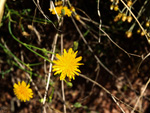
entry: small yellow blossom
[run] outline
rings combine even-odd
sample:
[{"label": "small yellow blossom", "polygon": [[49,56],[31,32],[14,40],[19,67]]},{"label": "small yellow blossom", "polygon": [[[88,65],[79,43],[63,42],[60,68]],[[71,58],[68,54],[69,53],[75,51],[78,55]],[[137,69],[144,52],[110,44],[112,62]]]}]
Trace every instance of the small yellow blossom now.
[{"label": "small yellow blossom", "polygon": [[53,72],[55,72],[54,75],[58,74],[62,74],[60,76],[60,80],[64,80],[66,76],[70,79],[69,80],[73,79],[73,80],[75,79],[75,75],[79,75],[78,72],[82,72],[78,69],[79,67],[79,65],[83,65],[83,63],[79,63],[77,62],[81,61],[82,57],[81,56],[76,58],[76,55],[78,51],[74,52],[71,47],[68,52],[68,54],[64,48],[64,52],[63,55],[59,56],[61,55],[57,54],[56,53],[56,57],[59,59],[52,62],[56,65],[53,66]]},{"label": "small yellow blossom", "polygon": [[77,13],[75,16],[76,20],[78,20],[79,22],[80,18],[80,17]]},{"label": "small yellow blossom", "polygon": [[127,21],[129,24],[132,20],[132,16],[127,16]]},{"label": "small yellow blossom", "polygon": [[29,83],[27,86],[26,84],[23,80],[21,84],[20,83],[19,81],[17,85],[15,82],[14,87],[14,92],[18,99],[25,102],[30,100],[30,98],[33,98],[33,93],[32,89],[28,88],[30,87]]},{"label": "small yellow blossom", "polygon": [[132,32],[131,31],[127,31],[126,34],[127,38],[131,38],[132,36]]},{"label": "small yellow blossom", "polygon": [[138,35],[139,34],[141,33],[141,29],[139,28],[137,31]]},{"label": "small yellow blossom", "polygon": [[59,1],[54,3],[56,4],[54,5],[59,6],[63,4],[63,1]]},{"label": "small yellow blossom", "polygon": [[117,5],[114,6],[114,11],[118,11],[119,10],[119,6]]},{"label": "small yellow blossom", "polygon": [[113,10],[114,9],[114,5],[112,5],[114,4],[110,5],[110,10]]},{"label": "small yellow blossom", "polygon": [[125,22],[127,18],[126,14],[122,14],[122,21]]},{"label": "small yellow blossom", "polygon": [[141,36],[145,36],[143,35],[147,34],[147,31],[145,30],[143,31],[141,31]]},{"label": "small yellow blossom", "polygon": [[145,23],[146,27],[149,27],[150,26],[150,22],[148,21]]},{"label": "small yellow blossom", "polygon": [[70,17],[72,13],[69,8],[68,10],[68,7],[64,6],[63,6],[58,6],[52,9],[48,9],[52,12],[53,15],[58,14],[58,16],[62,16],[67,15],[69,17]]},{"label": "small yellow blossom", "polygon": [[120,18],[121,20],[122,14],[122,13],[118,13],[118,15],[114,18],[114,22],[117,22]]},{"label": "small yellow blossom", "polygon": [[70,9],[72,12],[75,12],[75,9],[72,5]]},{"label": "small yellow blossom", "polygon": [[127,6],[130,7],[131,7],[133,3],[132,2],[131,0],[130,0],[127,2]]}]

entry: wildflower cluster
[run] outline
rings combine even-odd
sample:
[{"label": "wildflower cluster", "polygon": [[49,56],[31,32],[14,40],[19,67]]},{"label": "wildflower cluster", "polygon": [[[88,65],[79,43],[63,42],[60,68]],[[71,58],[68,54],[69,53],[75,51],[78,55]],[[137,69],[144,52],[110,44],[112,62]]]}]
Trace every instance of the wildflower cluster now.
[{"label": "wildflower cluster", "polygon": [[70,17],[72,12],[71,13],[70,8],[69,10],[67,6],[58,6],[52,9],[49,9],[52,13],[54,15],[58,14],[58,16],[63,16],[68,15],[66,16]]},{"label": "wildflower cluster", "polygon": [[[145,31],[143,31],[139,28],[138,30],[137,28],[137,33],[141,35],[142,36],[146,35],[145,34],[150,38],[150,33],[147,32],[150,30],[150,20],[148,20],[145,22],[145,26],[143,27],[145,27]],[[145,32],[145,33],[144,34],[144,32]]]},{"label": "wildflower cluster", "polygon": [[109,0],[113,3],[110,5],[110,10],[118,11],[119,10],[119,6],[118,3],[119,5],[119,0]]},{"label": "wildflower cluster", "polygon": [[[125,23],[126,19],[129,24],[132,20],[132,17],[130,13],[127,14],[128,10],[125,8],[121,9],[123,10],[119,9],[119,5],[117,4],[119,4],[119,0],[109,0],[113,3],[110,5],[110,10],[119,11],[118,15],[114,18],[114,22],[116,22],[121,19],[123,23],[124,21]],[[127,0],[127,5],[130,9],[131,8],[133,4],[131,0],[130,0],[128,2]]]},{"label": "wildflower cluster", "polygon": [[[111,1],[110,10],[118,11],[118,13],[116,17],[115,15],[114,22],[116,22],[120,20],[123,22],[128,21],[126,22],[131,23],[133,19],[133,17],[131,15],[130,11],[128,11],[128,10],[125,6],[121,9],[119,6],[119,0],[109,0]],[[139,28],[137,31],[137,33],[141,35],[142,36],[146,35],[145,34],[149,37],[150,37],[150,34],[146,31],[149,31],[150,27],[150,21],[146,16],[146,22],[140,22],[143,24],[145,23],[145,31],[143,31]],[[132,32],[135,26],[135,24],[131,24],[133,25],[125,32],[127,33],[125,33],[127,38],[131,38],[132,36]],[[131,10],[134,9],[133,6],[137,1],[132,2],[132,0],[127,0],[126,4]],[[137,15],[137,18],[138,20],[141,15],[140,13],[143,11],[139,11]]]},{"label": "wildflower cluster", "polygon": [[30,87],[29,83],[27,86],[26,84],[23,80],[21,83],[19,81],[17,85],[15,82],[14,87],[14,92],[18,99],[25,102],[31,100],[29,99],[33,98],[33,93],[32,89],[28,88]]},{"label": "wildflower cluster", "polygon": [[58,74],[62,74],[60,76],[60,80],[64,80],[66,76],[70,79],[69,80],[73,79],[73,80],[75,79],[75,75],[79,75],[78,72],[82,72],[78,69],[79,67],[79,65],[83,65],[83,63],[79,63],[77,62],[81,61],[82,57],[81,56],[76,58],[77,52],[79,51],[74,52],[71,47],[68,52],[64,49],[64,51],[63,55],[56,54],[56,56],[58,60],[53,61],[53,62],[55,65],[53,67],[53,72],[55,72],[54,75]]},{"label": "wildflower cluster", "polygon": [[64,6],[62,1],[57,1],[59,2],[55,2],[55,7],[49,9],[52,14],[54,15],[58,15],[60,17],[67,15],[69,18],[73,13],[73,17],[74,16],[76,20],[80,20],[80,16],[76,13],[75,9],[72,5],[71,7],[71,4],[69,5],[70,7],[69,9],[65,4]]},{"label": "wildflower cluster", "polygon": [[[111,3],[110,10],[118,11],[118,15],[116,17],[115,15],[114,22],[116,22],[120,20],[123,22],[128,21],[126,22],[131,23],[133,18],[132,17],[130,13],[126,7],[125,7],[121,10],[119,7],[119,0],[110,0],[112,4]],[[132,35],[132,29],[131,29],[127,31],[126,34],[127,38],[130,38]],[[132,1],[130,0],[127,1],[127,6],[131,9],[133,5]]]},{"label": "wildflower cluster", "polygon": [[67,6],[63,6],[63,2],[61,1],[57,1],[59,2],[55,2],[55,6],[57,6],[49,9],[50,11],[50,13],[51,11],[53,15],[63,16],[67,15],[69,18],[71,16],[72,12],[70,9],[69,10]]}]

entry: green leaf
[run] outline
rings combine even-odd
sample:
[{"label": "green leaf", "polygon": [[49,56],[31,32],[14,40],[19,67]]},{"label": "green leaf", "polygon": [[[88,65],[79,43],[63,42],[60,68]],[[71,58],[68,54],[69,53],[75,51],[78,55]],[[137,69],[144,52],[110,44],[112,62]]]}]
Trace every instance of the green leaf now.
[{"label": "green leaf", "polygon": [[64,16],[65,14],[65,10],[63,8],[61,11],[61,15]]},{"label": "green leaf", "polygon": [[71,82],[67,82],[67,86],[70,87],[74,86],[73,85]]},{"label": "green leaf", "polygon": [[90,31],[91,30],[87,30],[83,35],[84,37],[87,36]]},{"label": "green leaf", "polygon": [[78,48],[79,43],[76,41],[74,41],[73,45],[73,49],[75,52]]},{"label": "green leaf", "polygon": [[42,104],[44,100],[44,99],[45,98],[43,98],[39,100]]},{"label": "green leaf", "polygon": [[77,102],[74,104],[74,107],[78,108],[82,107],[81,103]]}]

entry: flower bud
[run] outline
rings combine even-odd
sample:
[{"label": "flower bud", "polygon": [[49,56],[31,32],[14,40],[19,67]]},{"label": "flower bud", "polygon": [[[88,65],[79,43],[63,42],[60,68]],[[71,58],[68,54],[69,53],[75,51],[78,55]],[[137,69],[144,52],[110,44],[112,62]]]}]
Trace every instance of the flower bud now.
[{"label": "flower bud", "polygon": [[131,38],[132,34],[132,32],[131,31],[127,31],[126,34],[127,38]]},{"label": "flower bud", "polygon": [[127,18],[127,22],[130,23],[132,20],[132,16],[128,16]]},{"label": "flower bud", "polygon": [[133,3],[132,2],[131,0],[127,2],[127,6],[130,7],[131,7]]}]

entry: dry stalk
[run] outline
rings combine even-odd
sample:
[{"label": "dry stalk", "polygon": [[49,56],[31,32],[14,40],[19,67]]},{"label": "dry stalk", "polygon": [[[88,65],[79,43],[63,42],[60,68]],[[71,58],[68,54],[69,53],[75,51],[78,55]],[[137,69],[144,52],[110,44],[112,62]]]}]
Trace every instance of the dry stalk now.
[{"label": "dry stalk", "polygon": [[98,55],[95,55],[93,50],[90,45],[89,45],[81,32],[74,19],[73,18],[72,16],[71,18],[76,28],[82,39],[87,46],[89,50],[94,56],[94,57],[101,66],[110,74],[114,77],[116,78],[117,76],[104,65],[97,56]]},{"label": "dry stalk", "polygon": [[[49,88],[49,84],[52,70],[52,63],[50,63],[49,67],[49,71],[47,80],[47,84],[45,90],[44,98],[43,101],[43,105],[46,105],[45,104],[47,95],[47,93]],[[59,34],[57,32],[54,38],[54,43],[52,52],[55,53],[56,45],[58,37]],[[46,113],[46,109],[45,106],[44,106],[43,107],[43,112]],[[51,61],[55,60],[54,59],[54,54],[52,54]]]},{"label": "dry stalk", "polygon": [[[61,81],[61,86],[62,94],[64,105],[63,104],[64,109],[64,113],[66,113],[66,106],[65,102],[66,104],[65,99],[64,84],[64,80]],[[61,34],[61,54],[63,54],[63,34]],[[62,21],[63,21],[63,20],[62,19]]]},{"label": "dry stalk", "polygon": [[[131,109],[133,109],[133,107],[132,107],[128,104],[124,102],[117,97],[112,94],[111,93],[111,92],[107,90],[107,89],[97,82],[91,79],[85,75],[81,74],[78,75],[85,79],[90,81],[91,82],[101,88],[108,94],[113,98],[126,106]],[[134,111],[139,112],[140,112],[142,111],[136,110]]]},{"label": "dry stalk", "polygon": [[1,25],[2,16],[3,18],[4,8],[6,0],[0,0],[0,23]]},{"label": "dry stalk", "polygon": [[142,98],[147,87],[150,82],[150,78],[149,78],[146,84],[139,97],[132,111],[131,112],[131,113],[135,113],[133,112],[135,111],[137,106],[140,101],[141,97]]}]

